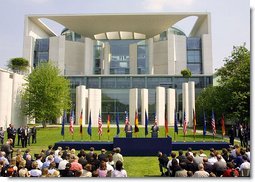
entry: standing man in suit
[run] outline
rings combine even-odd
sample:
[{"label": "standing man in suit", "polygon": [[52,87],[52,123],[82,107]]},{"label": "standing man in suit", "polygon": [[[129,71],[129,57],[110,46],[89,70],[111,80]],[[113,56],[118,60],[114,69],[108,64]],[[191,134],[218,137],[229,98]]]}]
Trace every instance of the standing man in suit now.
[{"label": "standing man in suit", "polygon": [[3,144],[4,142],[4,132],[3,127],[0,127],[0,144]]},{"label": "standing man in suit", "polygon": [[8,139],[11,138],[12,140],[12,144],[11,144],[13,148],[15,144],[15,143],[16,134],[17,132],[13,125],[14,124],[9,124],[9,127],[7,129]]},{"label": "standing man in suit", "polygon": [[13,149],[12,144],[13,140],[10,138],[9,138],[6,143],[7,144],[3,144],[1,147],[1,151],[5,152],[6,158],[10,161],[12,157]]},{"label": "standing man in suit", "polygon": [[22,131],[20,130],[22,130],[22,126],[21,126],[17,129],[18,139],[18,147],[20,144]]},{"label": "standing man in suit", "polygon": [[159,126],[158,128],[157,122],[154,122],[154,124],[151,129],[151,137],[154,138],[158,138]]},{"label": "standing man in suit", "polygon": [[35,125],[32,129],[32,143],[36,143],[36,140],[37,130]]},{"label": "standing man in suit", "polygon": [[128,121],[126,125],[125,124],[125,129],[124,130],[126,133],[126,138],[132,138],[132,126],[129,121]]}]

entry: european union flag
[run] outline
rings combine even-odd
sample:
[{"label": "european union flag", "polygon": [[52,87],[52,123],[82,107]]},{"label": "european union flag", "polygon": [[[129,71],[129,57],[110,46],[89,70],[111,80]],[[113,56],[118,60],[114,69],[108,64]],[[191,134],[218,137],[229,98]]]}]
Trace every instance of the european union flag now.
[{"label": "european union flag", "polygon": [[91,112],[90,110],[89,120],[89,124],[87,130],[88,134],[91,136],[92,136],[92,132],[91,123],[92,123],[91,118]]}]

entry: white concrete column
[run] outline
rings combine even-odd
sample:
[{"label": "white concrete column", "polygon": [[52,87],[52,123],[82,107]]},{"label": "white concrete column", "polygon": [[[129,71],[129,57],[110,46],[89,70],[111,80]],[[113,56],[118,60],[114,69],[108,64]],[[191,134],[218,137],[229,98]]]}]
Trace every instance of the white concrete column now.
[{"label": "white concrete column", "polygon": [[56,37],[53,37],[49,38],[49,60],[56,66],[60,69],[60,74],[63,75],[65,74],[65,36],[60,36]]},{"label": "white concrete column", "polygon": [[137,74],[137,67],[138,69],[137,64],[137,44],[131,44],[129,45],[129,49],[130,65],[130,74]]},{"label": "white concrete column", "polygon": [[129,118],[130,124],[134,125],[135,117],[135,112],[137,111],[138,107],[138,89],[136,88],[132,88],[134,89],[130,89],[129,92]]},{"label": "white concrete column", "polygon": [[85,51],[84,50],[85,54],[85,58],[84,71],[85,75],[91,75],[93,74],[94,66],[94,59],[93,61],[94,57],[94,51],[93,53],[94,48],[94,44],[93,40],[89,38],[85,38],[85,49],[84,47]]},{"label": "white concrete column", "polygon": [[149,56],[148,66],[149,70],[149,74],[152,75],[154,74],[154,69],[153,54],[153,49],[154,51],[153,44],[153,38],[151,38],[147,40],[147,41]]},{"label": "white concrete column", "polygon": [[35,40],[33,37],[29,36],[24,36],[23,41],[23,58],[27,59],[29,62],[29,72],[30,74],[33,67],[34,52]]},{"label": "white concrete column", "polygon": [[190,81],[188,82],[189,98],[189,125],[187,126],[192,127],[193,127],[193,108],[195,112],[195,83],[194,81]]},{"label": "white concrete column", "polygon": [[89,115],[91,111],[91,113],[92,127],[94,127],[98,126],[98,121],[99,111],[101,114],[101,89],[88,89],[88,122],[89,120]]},{"label": "white concrete column", "polygon": [[174,38],[174,42],[175,50],[174,48],[175,54],[175,74],[177,75],[181,75],[181,70],[186,69],[187,67],[187,50],[186,37],[184,36],[179,35],[175,35]]},{"label": "white concrete column", "polygon": [[159,127],[160,126],[164,126],[165,122],[165,88],[163,87],[156,87],[156,114]]},{"label": "white concrete column", "polygon": [[174,126],[175,115],[176,101],[176,96],[175,89],[169,88],[167,90],[167,111],[168,125],[170,126]]},{"label": "white concrete column", "polygon": [[21,98],[21,94],[24,89],[23,83],[24,85],[26,82],[23,75],[21,75],[14,73],[13,76],[12,93],[12,102],[11,121],[15,122],[16,127],[20,127],[22,125],[26,125],[27,123],[26,116],[23,114],[21,109],[22,105]]},{"label": "white concrete column", "polygon": [[182,100],[183,104],[182,111],[182,121],[183,123],[184,116],[184,112],[185,110],[186,118],[187,122],[189,122],[189,101],[188,97],[189,97],[188,87],[188,83],[182,83]]},{"label": "white concrete column", "polygon": [[103,56],[104,54],[103,58],[104,56],[103,61],[103,74],[105,75],[109,75],[110,73],[110,66],[111,56],[110,49],[110,45],[107,41],[106,43],[105,41],[103,51],[104,52]]},{"label": "white concrete column", "polygon": [[15,121],[11,121],[12,100],[12,88],[13,80],[14,79],[10,78],[11,74],[7,72],[4,72],[0,71],[0,126],[6,129],[10,123],[14,124],[16,128]]},{"label": "white concrete column", "polygon": [[82,85],[76,87],[76,120],[75,124],[79,125],[79,120],[81,112],[81,109],[83,113],[82,114],[82,124],[85,125],[87,113],[87,101],[86,103],[88,96],[88,92],[86,88],[86,86]]},{"label": "white concrete column", "polygon": [[144,125],[145,125],[145,110],[148,116],[148,89],[141,89],[141,124]]}]

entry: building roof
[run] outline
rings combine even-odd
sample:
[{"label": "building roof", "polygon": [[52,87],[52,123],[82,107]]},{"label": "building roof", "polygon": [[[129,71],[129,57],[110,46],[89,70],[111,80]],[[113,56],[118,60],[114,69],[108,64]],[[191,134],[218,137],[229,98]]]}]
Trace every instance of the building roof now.
[{"label": "building roof", "polygon": [[[197,16],[198,18],[193,28],[193,31],[199,29],[199,27],[204,21],[208,17],[208,13],[158,13],[154,14],[100,14],[86,15],[82,14],[78,15],[30,15],[27,17],[36,24],[47,32],[50,30],[40,21],[40,18],[46,18],[57,22],[61,24],[65,27],[79,34],[92,39],[97,39],[95,35],[100,36],[111,36],[106,34],[109,32],[114,32],[118,36],[132,36],[127,32],[133,32],[133,37],[137,36],[138,37],[150,38],[154,36],[159,34],[175,24],[179,21],[187,17],[192,16]],[[208,28],[204,33],[209,33],[210,29]],[[53,31],[51,35],[54,35]]]}]

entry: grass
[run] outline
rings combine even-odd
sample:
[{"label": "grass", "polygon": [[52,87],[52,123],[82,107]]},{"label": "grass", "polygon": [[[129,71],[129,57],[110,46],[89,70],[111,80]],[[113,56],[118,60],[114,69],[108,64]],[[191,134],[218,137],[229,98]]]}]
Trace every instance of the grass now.
[{"label": "grass", "polygon": [[[156,176],[160,176],[158,161],[157,157],[124,157],[124,166],[128,174],[128,177],[143,177]],[[43,149],[47,149],[48,145],[54,145],[55,142],[61,141],[64,139],[61,135],[61,126],[52,127],[48,126],[47,128],[37,128],[37,144],[31,144],[28,148],[32,150],[32,155],[39,152]],[[99,137],[97,133],[97,128],[92,128],[92,135],[91,140],[87,132],[87,128],[83,128],[83,140],[79,132],[79,127],[74,127],[74,132],[73,139],[69,132],[68,125],[65,128],[65,141],[99,141]],[[103,134],[100,140],[103,141],[108,141],[107,129],[105,126],[103,129]],[[193,134],[190,128],[186,136],[186,141],[194,141]],[[109,135],[109,141],[112,141],[114,136],[116,135],[116,128],[111,128]],[[176,141],[183,141],[183,133],[180,127],[179,129],[179,133],[177,137],[176,136]],[[196,141],[203,141],[203,135],[198,132],[196,136]],[[140,130],[137,137],[144,137],[144,128],[140,128]],[[164,137],[165,135],[163,127],[160,127],[159,137]],[[120,128],[120,133],[119,137],[125,137],[124,128]],[[213,137],[208,135],[205,137],[205,141],[213,141]],[[174,135],[173,128],[169,128],[169,135],[172,136]],[[218,138],[215,138],[214,141],[222,141],[222,137]],[[208,156],[209,151],[204,151]],[[150,138],[150,133],[146,136]],[[15,150],[19,147],[15,146]],[[22,149],[23,151],[26,149]],[[17,144],[17,137],[16,142]],[[132,136],[135,137],[135,135]],[[227,141],[229,140],[224,140]],[[87,150],[89,149],[84,149]]]}]

